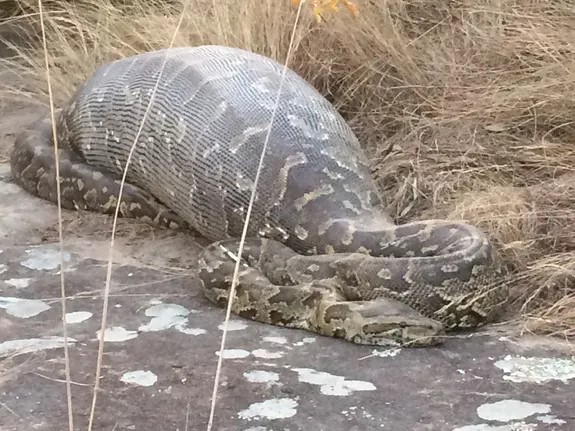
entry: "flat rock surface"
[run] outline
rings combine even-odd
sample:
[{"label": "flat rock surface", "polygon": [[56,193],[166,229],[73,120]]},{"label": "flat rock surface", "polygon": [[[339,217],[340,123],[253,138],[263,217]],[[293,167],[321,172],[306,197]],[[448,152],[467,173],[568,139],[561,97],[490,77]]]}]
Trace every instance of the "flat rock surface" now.
[{"label": "flat rock surface", "polygon": [[[437,430],[456,431],[575,430],[575,362],[571,345],[547,338],[530,337],[514,338],[502,329],[447,339],[443,346],[426,349],[401,349],[360,346],[302,331],[279,328],[233,317],[230,323],[216,407],[214,430],[272,431],[319,430]],[[93,430],[206,430],[225,310],[212,306],[200,293],[193,275],[194,258],[204,242],[188,233],[160,231],[127,222],[121,225],[114,249],[105,347]],[[7,163],[0,164],[0,396],[0,431],[68,430],[63,340],[56,206],[30,196],[11,183]],[[109,248],[110,219],[65,211],[64,271],[75,429],[86,429],[91,406]],[[1,136],[0,143],[9,142],[12,137]]]}]

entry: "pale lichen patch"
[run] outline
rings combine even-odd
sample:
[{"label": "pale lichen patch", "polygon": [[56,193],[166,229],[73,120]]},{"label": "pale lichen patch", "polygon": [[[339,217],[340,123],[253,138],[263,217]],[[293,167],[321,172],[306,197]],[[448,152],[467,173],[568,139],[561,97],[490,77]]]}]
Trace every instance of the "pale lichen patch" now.
[{"label": "pale lichen patch", "polygon": [[[52,248],[33,248],[35,249],[25,250],[29,257],[21,263],[21,265],[30,269],[39,270],[49,270],[58,268],[61,262],[61,258],[59,250]],[[70,253],[64,251],[63,255],[63,259],[65,262],[69,261],[71,257]]]},{"label": "pale lichen patch", "polygon": [[157,381],[157,375],[149,371],[141,370],[134,370],[136,371],[127,372],[123,374],[120,380],[125,383],[130,384],[147,387],[154,385]]},{"label": "pale lichen patch", "polygon": [[252,404],[246,409],[239,412],[238,417],[245,420],[262,419],[274,420],[275,419],[284,419],[292,417],[297,414],[296,408],[298,405],[297,401],[289,398],[274,398],[261,402]]},{"label": "pale lichen patch", "polygon": [[[10,340],[0,343],[0,357],[15,356],[45,350],[60,348],[64,347],[64,337],[53,336],[55,337]],[[76,341],[74,338],[68,337],[68,344],[71,345]]]},{"label": "pale lichen patch", "polygon": [[66,323],[69,324],[75,324],[80,323],[87,320],[92,317],[93,313],[86,311],[79,311],[77,312],[71,312],[66,314]]},{"label": "pale lichen patch", "polygon": [[[222,357],[225,359],[239,359],[248,357],[250,354],[250,352],[242,349],[224,349]],[[219,351],[214,353],[217,354],[215,355],[220,356],[220,352]]]},{"label": "pale lichen patch", "polygon": [[33,317],[51,308],[50,306],[44,302],[39,300],[28,299],[13,297],[0,297],[0,308],[4,308],[9,315],[20,318],[28,318]]},{"label": "pale lichen patch", "polygon": [[9,279],[3,281],[9,285],[18,289],[22,289],[28,287],[30,283],[33,279],[31,278],[13,278]]},{"label": "pale lichen patch", "polygon": [[302,382],[320,386],[321,393],[325,395],[340,396],[346,396],[351,394],[356,391],[372,391],[376,390],[376,386],[370,382],[355,380],[348,380],[343,376],[333,375],[329,373],[307,368],[294,368],[293,371],[297,372],[299,381]]},{"label": "pale lichen patch", "polygon": [[492,403],[487,403],[482,405],[477,408],[477,414],[481,419],[493,421],[506,422],[524,419],[530,416],[538,414],[546,414],[550,412],[551,408],[550,404],[531,403],[513,399],[508,399]]},{"label": "pale lichen patch", "polygon": [[575,379],[575,360],[563,358],[543,357],[525,357],[508,355],[503,359],[495,362],[494,365],[505,372],[503,379],[516,382],[544,383],[553,380],[558,380],[567,384],[568,380]]}]

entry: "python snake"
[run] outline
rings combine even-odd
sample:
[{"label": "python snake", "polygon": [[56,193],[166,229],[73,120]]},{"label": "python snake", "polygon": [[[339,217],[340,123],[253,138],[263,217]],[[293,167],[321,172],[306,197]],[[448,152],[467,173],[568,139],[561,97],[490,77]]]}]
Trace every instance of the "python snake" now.
[{"label": "python snake", "polygon": [[[385,210],[357,137],[333,106],[312,86],[288,68],[269,140],[252,211],[232,312],[245,318],[275,325],[301,329],[361,344],[415,346],[429,346],[441,343],[445,332],[461,328],[474,328],[493,320],[507,300],[507,288],[498,282],[504,271],[494,247],[476,226],[444,220],[428,220],[395,225]],[[144,219],[160,225],[191,228],[211,241],[199,258],[198,279],[206,298],[220,306],[226,306],[243,225],[258,164],[280,84],[283,66],[270,58],[237,48],[211,45],[146,52],[99,66],[58,113],[56,128],[59,146],[62,206],[111,214],[115,211],[122,172],[146,111],[150,106],[130,162],[119,215]],[[10,160],[14,181],[28,192],[56,203],[56,179],[51,122],[45,117],[17,136]]]}]

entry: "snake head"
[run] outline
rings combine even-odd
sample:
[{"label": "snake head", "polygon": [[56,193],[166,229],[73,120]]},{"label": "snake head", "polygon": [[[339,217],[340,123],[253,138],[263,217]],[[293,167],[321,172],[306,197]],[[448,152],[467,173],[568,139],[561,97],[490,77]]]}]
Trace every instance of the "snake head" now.
[{"label": "snake head", "polygon": [[372,301],[347,301],[337,302],[318,307],[317,331],[332,336],[342,338],[357,344],[384,346],[423,347],[437,345],[442,342],[441,337],[445,332],[442,324],[432,319],[425,317],[410,307],[400,302],[390,298],[378,298]]},{"label": "snake head", "polygon": [[382,346],[423,347],[428,347],[441,344],[442,340],[441,337],[444,333],[442,326],[436,322],[423,320],[416,320],[401,318],[397,320],[387,318],[385,322],[375,320],[374,322],[367,322],[363,324],[361,334],[357,334],[350,341],[359,344],[366,344]]}]

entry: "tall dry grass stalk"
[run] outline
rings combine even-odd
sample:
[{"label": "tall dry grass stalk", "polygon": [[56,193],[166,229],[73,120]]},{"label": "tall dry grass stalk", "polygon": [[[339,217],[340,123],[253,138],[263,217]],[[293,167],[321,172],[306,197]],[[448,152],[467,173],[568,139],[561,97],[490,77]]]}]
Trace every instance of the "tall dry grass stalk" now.
[{"label": "tall dry grass stalk", "polygon": [[[356,19],[344,13],[330,15],[325,23],[317,25],[309,13],[301,19],[290,66],[317,87],[350,122],[371,158],[374,172],[390,210],[398,223],[414,218],[443,217],[463,219],[482,227],[494,238],[511,270],[515,305],[529,331],[575,336],[575,237],[571,228],[575,219],[575,41],[575,3],[567,1],[493,0],[467,1],[391,0],[375,2],[356,0],[361,12]],[[112,59],[167,46],[182,9],[181,0],[141,1],[82,0],[74,2],[52,2],[45,4],[54,95],[61,104],[96,66]],[[294,11],[288,0],[191,0],[175,45],[224,44],[246,48],[284,61],[287,50]],[[26,97],[43,102],[47,101],[41,47],[34,39],[30,48],[20,48],[17,55],[3,63],[18,72],[19,80],[3,88],[3,100]],[[10,22],[36,28],[38,22],[34,0],[20,0],[25,13]]]}]

